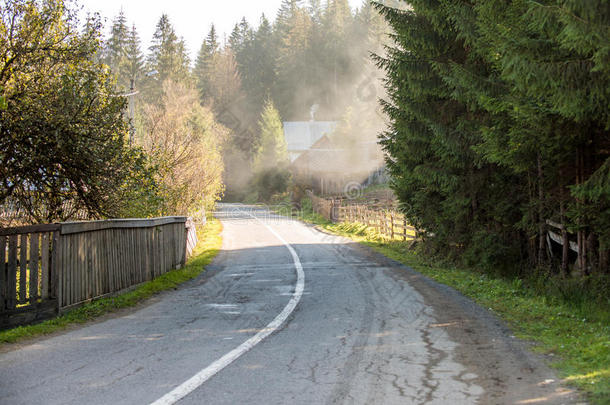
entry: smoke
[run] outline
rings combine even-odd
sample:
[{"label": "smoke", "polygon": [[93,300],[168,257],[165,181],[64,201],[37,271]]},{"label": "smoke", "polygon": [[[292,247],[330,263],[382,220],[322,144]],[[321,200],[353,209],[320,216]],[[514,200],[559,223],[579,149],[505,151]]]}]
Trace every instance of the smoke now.
[{"label": "smoke", "polygon": [[[305,56],[298,71],[303,73],[296,77],[278,77],[270,96],[274,99],[284,121],[306,123],[318,121],[331,121],[337,123],[335,130],[291,166],[294,184],[303,188],[310,188],[325,194],[342,194],[345,187],[350,184],[365,184],[371,181],[383,180],[384,155],[378,141],[378,135],[386,130],[387,123],[378,101],[385,96],[382,82],[383,74],[371,60],[371,54],[381,54],[390,28],[372,8],[370,20],[358,20],[362,26],[350,28],[353,32],[370,30],[371,39],[366,40],[350,31],[342,41],[333,45],[337,52],[315,47],[310,52],[317,56]],[[228,200],[242,200],[244,196],[243,190],[247,188],[253,174],[250,147],[258,142],[258,117],[254,118],[243,106],[233,105],[222,112],[233,125],[220,118],[221,122],[230,127],[235,135],[235,144],[240,145],[225,153],[226,177]]]},{"label": "smoke", "polygon": [[328,102],[326,94],[316,94],[315,89],[305,88],[294,94],[295,104],[307,100],[310,104],[310,119],[333,121],[337,122],[336,129],[328,135],[328,141],[315,145],[304,158],[296,160],[293,166],[294,181],[302,187],[309,188],[321,194],[334,195],[344,195],[347,188],[352,189],[357,185],[363,186],[388,181],[385,172],[385,157],[377,138],[389,127],[379,101],[386,96],[382,81],[383,73],[375,66],[369,55],[373,53],[380,54],[384,51],[380,43],[375,49],[365,49],[354,47],[350,53],[349,65],[362,67],[348,75],[344,76],[339,83],[330,77],[324,87],[333,95],[332,102]]}]

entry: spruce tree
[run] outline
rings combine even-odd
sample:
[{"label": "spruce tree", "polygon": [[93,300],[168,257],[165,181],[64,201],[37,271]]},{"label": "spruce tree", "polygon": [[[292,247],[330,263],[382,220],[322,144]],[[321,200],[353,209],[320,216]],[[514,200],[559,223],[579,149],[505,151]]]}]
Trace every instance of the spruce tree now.
[{"label": "spruce tree", "polygon": [[218,52],[218,44],[215,26],[212,23],[209,33],[202,43],[196,61],[193,73],[202,102],[207,103],[211,101],[211,73],[213,66],[213,62],[215,57]]},{"label": "spruce tree", "polygon": [[[279,106],[282,116],[292,120],[307,116],[309,108],[315,101],[311,95],[311,89],[317,85],[313,78],[312,62],[310,57],[312,25],[311,18],[305,9],[297,8],[287,22],[288,29],[282,36],[277,52],[277,80],[274,92],[274,98]],[[276,35],[280,32],[276,29]]]},{"label": "spruce tree", "polygon": [[[251,101],[262,106],[263,104],[261,101],[268,97],[275,83],[276,77],[276,61],[277,53],[274,47],[272,26],[266,17],[262,15],[258,29],[255,33],[251,51],[250,65],[243,68],[248,73],[244,75],[244,88],[249,94]],[[258,110],[256,116],[260,114]]]},{"label": "spruce tree", "polygon": [[[610,138],[608,131],[609,80],[607,54],[609,14],[602,1],[582,2],[553,2],[549,5],[523,1],[500,3],[491,0],[478,2],[473,6],[458,0],[433,1],[411,1],[412,10],[404,11],[376,5],[397,34],[386,58],[377,57],[378,64],[386,70],[389,101],[383,105],[393,124],[382,142],[389,156],[388,165],[393,177],[393,185],[410,219],[434,234],[434,242],[446,248],[454,246],[474,263],[497,268],[499,263],[510,262],[513,268],[526,263],[541,268],[557,262],[564,275],[573,267],[586,274],[593,269],[608,270],[610,192],[607,179]],[[548,220],[562,225],[563,252],[556,256],[547,247]],[[569,263],[569,241],[571,231],[577,241],[579,254],[577,264]]]},{"label": "spruce tree", "polygon": [[147,62],[150,69],[158,72],[158,79],[161,83],[168,79],[179,81],[188,79],[189,73],[189,59],[186,50],[184,40],[178,38],[167,14],[163,14],[160,18],[157,24],[149,51]]},{"label": "spruce tree", "polygon": [[395,31],[395,46],[389,49],[387,58],[378,57],[379,66],[386,70],[389,102],[384,102],[384,108],[391,121],[390,130],[385,133],[382,144],[389,156],[387,163],[392,177],[392,184],[411,223],[434,234],[433,244],[447,251],[453,246],[459,246],[485,265],[498,267],[507,254],[519,255],[519,243],[513,240],[512,217],[515,212],[502,213],[496,221],[495,214],[506,206],[500,203],[498,197],[515,188],[503,171],[493,165],[485,163],[472,149],[481,142],[477,126],[478,119],[484,119],[477,110],[463,100],[454,97],[453,90],[439,73],[449,61],[466,66],[481,61],[468,59],[468,51],[452,25],[447,11],[438,4],[426,1],[412,2],[413,10],[403,11],[381,5],[377,7]]},{"label": "spruce tree", "polygon": [[131,87],[131,81],[140,79],[142,75],[144,66],[144,57],[141,51],[141,44],[140,39],[134,24],[129,32],[125,47],[125,54],[120,65],[120,82],[125,86]]},{"label": "spruce tree", "polygon": [[281,118],[279,113],[270,99],[267,99],[264,104],[263,110],[258,124],[260,133],[259,142],[259,146],[255,158],[255,162],[254,166],[255,170],[260,170],[279,167],[288,163],[287,147],[285,142]]},{"label": "spruce tree", "polygon": [[120,64],[126,53],[126,47],[129,35],[129,31],[126,17],[122,9],[113,21],[111,28],[110,35],[105,45],[105,52],[104,62],[116,73],[118,73]]},{"label": "spruce tree", "polygon": [[271,100],[267,99],[260,117],[259,125],[260,137],[258,149],[255,155],[253,164],[254,176],[254,187],[260,199],[267,201],[275,194],[285,192],[289,185],[290,175],[287,169],[288,157],[280,115]]},{"label": "spruce tree", "polygon": [[[502,6],[486,0],[477,6],[476,22],[481,39],[479,47],[509,89],[509,98],[503,98],[488,106],[494,110],[501,109],[517,123],[504,132],[494,131],[486,138],[485,151],[489,157],[521,173],[534,172],[539,192],[530,202],[538,207],[538,216],[527,218],[532,227],[536,226],[538,241],[538,262],[545,261],[547,255],[545,243],[546,222],[549,218],[564,225],[575,233],[580,253],[577,268],[585,274],[592,268],[607,269],[610,244],[610,224],[607,213],[610,205],[610,189],[598,180],[607,174],[610,139],[608,128],[610,114],[607,107],[610,96],[610,65],[606,57],[608,50],[610,13],[604,1],[578,2],[552,2],[553,6],[544,6],[538,3],[516,2]],[[565,274],[568,270],[567,245],[563,253],[561,269]],[[503,145],[512,145],[512,153],[507,154]]]},{"label": "spruce tree", "polygon": [[210,53],[213,53],[217,52],[220,45],[218,39],[217,32],[214,24],[212,24],[210,28],[210,30],[206,39],[206,42]]}]

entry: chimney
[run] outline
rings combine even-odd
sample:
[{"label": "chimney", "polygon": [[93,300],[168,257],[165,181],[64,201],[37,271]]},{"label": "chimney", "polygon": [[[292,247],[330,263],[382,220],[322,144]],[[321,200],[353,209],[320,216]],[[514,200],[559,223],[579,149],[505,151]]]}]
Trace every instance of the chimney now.
[{"label": "chimney", "polygon": [[315,121],[315,115],[319,108],[319,105],[317,104],[313,104],[310,109],[310,112],[311,122]]}]

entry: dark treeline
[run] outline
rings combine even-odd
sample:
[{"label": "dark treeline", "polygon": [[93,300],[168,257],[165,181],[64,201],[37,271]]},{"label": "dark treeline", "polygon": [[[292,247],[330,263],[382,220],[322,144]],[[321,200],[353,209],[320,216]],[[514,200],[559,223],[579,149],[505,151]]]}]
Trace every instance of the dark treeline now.
[{"label": "dark treeline", "polygon": [[[397,34],[387,57],[378,57],[378,65],[386,70],[389,101],[383,106],[391,119],[391,128],[384,136],[382,143],[389,156],[388,163],[393,186],[407,215],[414,224],[430,233],[429,246],[458,254],[470,263],[502,271],[533,268],[548,269],[566,275],[571,272],[581,275],[607,273],[610,247],[610,61],[608,57],[610,38],[610,9],[606,1],[524,1],[502,2],[490,0],[471,2],[456,0],[414,1],[407,12],[376,5]],[[548,220],[564,226],[564,231],[554,229],[564,239],[564,249],[551,255],[548,248],[547,225]],[[568,239],[576,243],[579,253],[576,263],[573,252],[566,248]]]}]

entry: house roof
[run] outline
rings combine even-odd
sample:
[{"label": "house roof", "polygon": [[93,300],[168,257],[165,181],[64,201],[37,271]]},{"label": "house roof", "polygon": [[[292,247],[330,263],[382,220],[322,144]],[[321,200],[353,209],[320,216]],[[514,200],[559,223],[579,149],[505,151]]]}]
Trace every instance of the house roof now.
[{"label": "house roof", "polygon": [[337,122],[331,121],[298,121],[294,122],[283,122],[284,134],[288,152],[291,157],[291,161],[294,161],[300,154],[309,149],[319,140],[325,135],[332,133],[337,126]]}]

